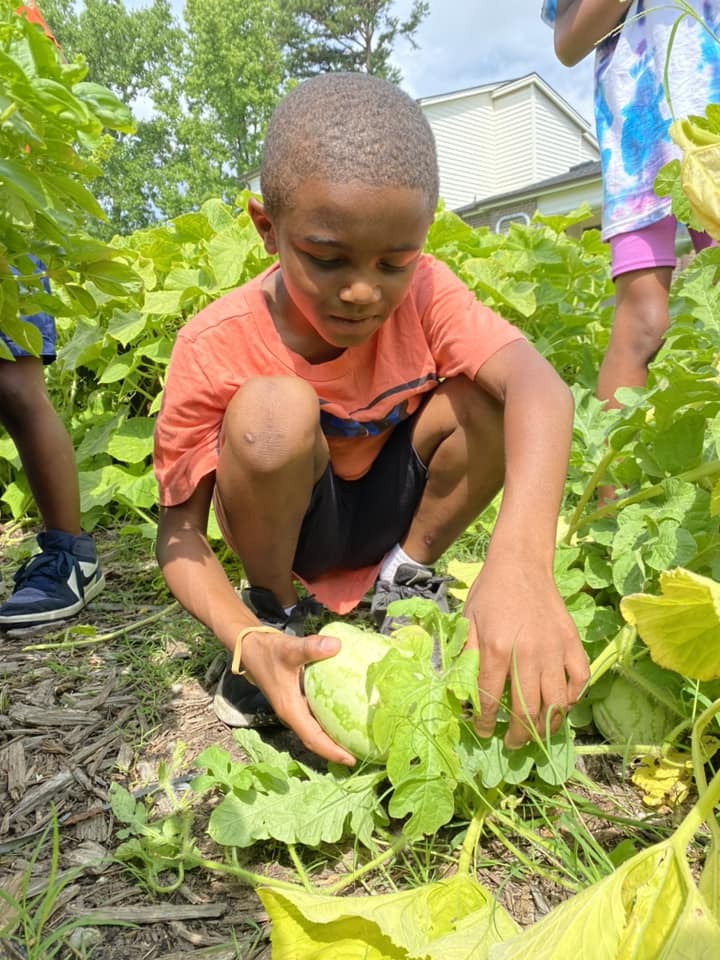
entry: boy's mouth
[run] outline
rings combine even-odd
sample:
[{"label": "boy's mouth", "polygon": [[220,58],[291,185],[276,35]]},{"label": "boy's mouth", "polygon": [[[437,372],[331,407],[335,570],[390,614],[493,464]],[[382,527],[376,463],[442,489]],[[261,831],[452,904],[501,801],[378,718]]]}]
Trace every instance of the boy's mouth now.
[{"label": "boy's mouth", "polygon": [[349,324],[362,324],[368,322],[375,321],[378,319],[377,315],[370,315],[359,317],[347,317],[339,315],[330,315],[330,319],[334,321]]}]

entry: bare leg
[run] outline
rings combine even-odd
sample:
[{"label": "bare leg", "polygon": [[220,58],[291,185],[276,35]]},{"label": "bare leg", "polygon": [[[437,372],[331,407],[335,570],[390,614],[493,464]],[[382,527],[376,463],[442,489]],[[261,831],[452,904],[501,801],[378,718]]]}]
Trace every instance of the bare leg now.
[{"label": "bare leg", "polygon": [[419,563],[431,566],[492,500],[502,486],[504,474],[503,414],[501,405],[465,377],[460,376],[445,382],[433,393],[418,418],[413,435],[413,445],[419,457],[428,467],[427,484],[407,535],[401,545],[408,554]]},{"label": "bare leg", "polygon": [[614,397],[615,391],[622,386],[643,386],[646,382],[649,363],[661,347],[663,337],[669,326],[668,307],[668,298],[672,275],[671,267],[659,267],[633,271],[619,276],[616,280],[616,309],[610,341],[599,371],[597,390],[598,397],[607,402],[608,407],[619,408],[620,404]]},{"label": "bare leg", "polygon": [[300,379],[291,377],[269,377],[250,380],[236,393],[227,409],[223,426],[216,484],[234,544],[252,586],[269,589],[283,606],[289,606],[297,600],[292,577],[292,566],[302,522],[310,501],[313,487],[328,463],[327,444],[320,430],[318,399],[311,387]]},{"label": "bare leg", "polygon": [[[663,337],[669,326],[668,299],[672,275],[671,267],[658,267],[628,272],[616,277],[616,309],[610,341],[599,371],[597,389],[597,398],[606,401],[606,407],[618,409],[622,406],[615,398],[615,391],[622,386],[644,386],[647,379],[648,365],[661,347]],[[601,506],[615,498],[615,490],[610,484],[598,487],[598,502]]]},{"label": "bare leg", "polygon": [[80,506],[77,470],[72,442],[65,427],[50,402],[44,378],[42,362],[37,358],[23,357],[14,361],[0,361],[0,420],[15,444],[32,493],[46,528],[76,535],[80,533]]}]

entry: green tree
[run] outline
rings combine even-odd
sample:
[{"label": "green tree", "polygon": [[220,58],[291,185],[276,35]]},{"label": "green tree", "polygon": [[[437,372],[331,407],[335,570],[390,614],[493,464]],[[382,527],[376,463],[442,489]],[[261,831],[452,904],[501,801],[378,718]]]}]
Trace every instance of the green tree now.
[{"label": "green tree", "polygon": [[214,194],[231,201],[237,191],[243,174],[258,163],[263,133],[270,115],[280,96],[285,68],[279,40],[286,22],[279,3],[274,0],[186,0],[184,16],[186,22],[188,51],[185,90],[188,111],[186,144],[191,145],[186,167],[189,195],[199,200]]},{"label": "green tree", "polygon": [[122,0],[42,0],[43,10],[67,57],[84,56],[91,78],[106,85],[133,108],[138,123],[134,134],[118,136],[95,190],[107,212],[112,231],[124,234],[197,207],[211,195],[232,201],[242,184],[242,175],[257,163],[264,126],[279,96],[284,75],[281,32],[287,19],[280,14],[278,0],[234,0],[230,3],[213,0],[187,0],[180,23],[174,17],[168,0],[150,0],[147,6],[129,9]]},{"label": "green tree", "polygon": [[429,12],[430,6],[426,0],[414,0],[408,16],[403,20],[392,14],[393,0],[347,0],[330,4],[323,0],[290,0],[287,11],[294,28],[287,39],[288,69],[292,76],[302,78],[318,73],[338,70],[361,71],[376,75],[397,83],[401,78],[400,71],[391,64],[391,57],[398,40],[403,39],[416,48],[416,35],[418,28]]},{"label": "green tree", "polygon": [[172,12],[169,0],[153,0],[145,7],[128,10],[122,0],[86,0],[81,7],[72,0],[41,0],[43,12],[67,59],[82,58],[87,64],[89,78],[110,88],[121,101],[130,105],[136,118],[135,132],[116,134],[114,147],[103,162],[103,173],[95,185],[95,193],[108,215],[109,222],[104,233],[126,233],[154,222],[161,215],[174,215],[185,202],[180,189],[169,183],[165,168],[172,165],[176,150],[181,113],[178,103],[182,80],[184,33]]}]

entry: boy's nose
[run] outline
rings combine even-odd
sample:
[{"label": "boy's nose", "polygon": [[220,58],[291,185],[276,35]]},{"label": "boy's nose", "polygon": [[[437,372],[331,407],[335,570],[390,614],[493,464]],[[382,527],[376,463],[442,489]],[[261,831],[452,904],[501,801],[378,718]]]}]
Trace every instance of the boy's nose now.
[{"label": "boy's nose", "polygon": [[362,280],[355,280],[342,287],[339,293],[340,300],[346,303],[361,304],[370,304],[380,302],[382,293],[379,287]]}]

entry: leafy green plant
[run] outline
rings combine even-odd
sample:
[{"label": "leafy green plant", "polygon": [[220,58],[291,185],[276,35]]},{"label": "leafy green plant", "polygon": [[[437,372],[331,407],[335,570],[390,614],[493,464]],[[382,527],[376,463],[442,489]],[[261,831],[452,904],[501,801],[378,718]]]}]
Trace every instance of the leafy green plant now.
[{"label": "leafy green plant", "polygon": [[[87,185],[100,173],[99,159],[109,146],[106,129],[132,131],[133,123],[129,110],[104,87],[85,81],[86,67],[81,63],[65,63],[57,49],[38,27],[15,12],[16,3],[4,0],[0,4],[0,225],[0,329],[33,354],[40,349],[39,331],[19,318],[43,310],[70,318],[95,313],[95,301],[84,285],[86,281],[131,286],[137,279],[124,261],[120,251],[90,239],[84,229],[87,219],[106,216]],[[64,297],[45,293],[40,282],[46,277],[63,286]],[[11,358],[7,347],[0,341],[0,357]],[[36,257],[47,267],[44,273],[38,273]]]}]

